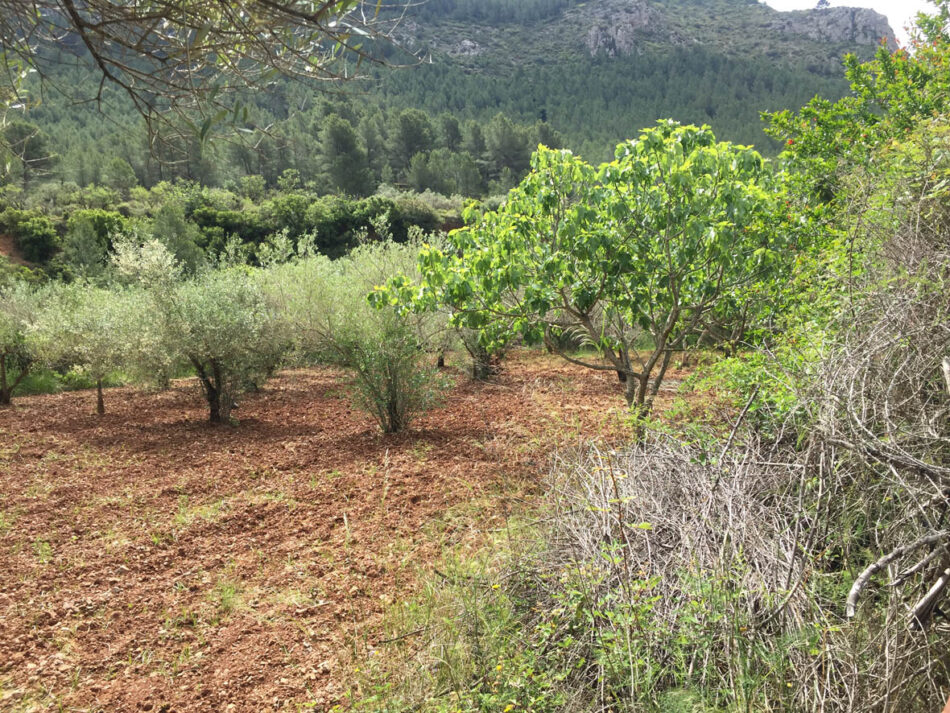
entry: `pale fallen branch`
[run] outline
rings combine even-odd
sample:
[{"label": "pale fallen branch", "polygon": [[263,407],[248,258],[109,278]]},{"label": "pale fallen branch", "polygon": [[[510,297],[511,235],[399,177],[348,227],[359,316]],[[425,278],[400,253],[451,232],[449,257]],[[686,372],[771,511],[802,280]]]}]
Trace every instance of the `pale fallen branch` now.
[{"label": "pale fallen branch", "polygon": [[927,593],[914,607],[911,613],[911,624],[913,628],[925,629],[928,625],[936,608],[936,606],[944,592],[950,582],[950,567],[947,567]]},{"label": "pale fallen branch", "polygon": [[863,590],[873,575],[882,570],[893,562],[924,546],[940,544],[950,536],[950,532],[944,531],[922,537],[912,543],[897,548],[883,556],[863,570],[853,584],[846,601],[846,618],[852,618],[856,615],[857,602]]}]

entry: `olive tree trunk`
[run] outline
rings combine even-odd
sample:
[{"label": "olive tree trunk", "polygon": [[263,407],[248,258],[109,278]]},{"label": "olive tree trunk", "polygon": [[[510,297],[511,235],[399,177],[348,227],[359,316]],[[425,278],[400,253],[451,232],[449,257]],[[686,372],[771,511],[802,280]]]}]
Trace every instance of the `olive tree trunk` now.
[{"label": "olive tree trunk", "polygon": [[28,373],[28,367],[23,367],[11,382],[9,376],[7,362],[9,355],[5,354],[0,354],[0,406],[10,405],[12,402],[12,396],[13,392],[22,381]]},{"label": "olive tree trunk", "polygon": [[195,367],[200,382],[209,408],[209,422],[214,423],[229,423],[233,402],[224,382],[224,371],[221,366],[216,360],[212,360],[206,365],[192,357],[191,362]]}]

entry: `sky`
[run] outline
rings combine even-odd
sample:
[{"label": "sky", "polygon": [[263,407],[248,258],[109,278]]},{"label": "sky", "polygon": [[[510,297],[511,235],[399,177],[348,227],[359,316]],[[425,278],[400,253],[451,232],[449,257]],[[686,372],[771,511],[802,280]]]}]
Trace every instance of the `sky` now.
[{"label": "sky", "polygon": [[[919,11],[925,11],[932,12],[934,8],[930,3],[923,0],[830,0],[832,6],[867,7],[887,16],[890,25],[895,32],[902,45],[906,45],[908,37],[905,27],[909,25]],[[789,10],[810,9],[815,7],[817,0],[765,0],[766,4],[778,10]]]}]

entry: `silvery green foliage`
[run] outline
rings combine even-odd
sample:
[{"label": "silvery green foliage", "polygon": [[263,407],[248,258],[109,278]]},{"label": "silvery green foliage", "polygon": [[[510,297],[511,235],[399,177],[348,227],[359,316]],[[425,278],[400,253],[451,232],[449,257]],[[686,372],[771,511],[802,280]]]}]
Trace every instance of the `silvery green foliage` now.
[{"label": "silvery green foliage", "polygon": [[312,233],[305,234],[295,241],[290,235],[288,230],[285,228],[268,236],[266,240],[257,248],[256,257],[259,264],[265,268],[288,262],[295,259],[309,257],[316,254],[316,235]]},{"label": "silvery green foliage", "polygon": [[419,248],[417,243],[398,244],[385,240],[360,246],[346,257],[332,262],[324,256],[314,256],[274,266],[261,274],[269,298],[280,312],[283,329],[300,363],[323,363],[341,366],[354,374],[354,399],[359,407],[371,414],[388,433],[408,427],[412,417],[433,403],[438,389],[434,353],[444,349],[447,321],[444,313],[417,314],[401,313],[390,307],[376,309],[368,302],[368,295],[376,285],[383,284],[391,275],[414,270]]},{"label": "silvery green foliage", "polygon": [[15,282],[8,286],[0,288],[0,404],[9,404],[14,390],[25,377],[36,358],[35,349],[29,337],[29,330],[43,301],[41,291],[21,282]]},{"label": "silvery green foliage", "polygon": [[164,288],[180,279],[182,274],[182,267],[164,244],[158,240],[141,236],[137,232],[115,237],[113,244],[112,265],[116,280],[126,284],[135,284],[149,288]]},{"label": "silvery green foliage", "polygon": [[125,342],[131,327],[121,293],[98,287],[71,284],[57,286],[45,308],[38,316],[31,328],[31,336],[44,363],[52,367],[76,367],[85,372],[94,380],[100,380],[120,367],[125,353]]},{"label": "silvery green foliage", "polygon": [[175,286],[168,298],[161,301],[169,313],[164,325],[164,341],[170,353],[179,355],[195,369],[209,404],[211,421],[228,421],[237,394],[260,385],[279,367],[283,345],[272,308],[258,282],[246,270],[235,269],[210,271]]},{"label": "silvery green foliage", "polygon": [[127,294],[129,307],[140,325],[128,342],[128,366],[137,381],[154,383],[162,388],[167,388],[171,374],[182,360],[178,350],[168,339],[171,323],[175,318],[172,297],[175,285],[182,279],[182,267],[163,243],[134,232],[114,238],[111,265],[116,283],[132,288]]},{"label": "silvery green foliage", "polygon": [[[141,341],[137,334],[146,329],[147,321],[143,319],[142,291],[128,287],[112,290],[99,287],[76,284],[57,285],[50,290],[44,308],[31,326],[29,335],[38,356],[47,366],[54,368],[73,368],[84,373],[101,387],[101,382],[114,372],[123,368],[133,354],[132,348]],[[99,411],[104,410],[100,394]]]},{"label": "silvery green foliage", "polygon": [[237,395],[248,388],[258,386],[275,371],[281,360],[284,344],[272,303],[268,302],[260,280],[253,271],[237,267],[204,271],[183,281],[181,267],[164,245],[156,240],[142,240],[132,236],[117,243],[113,263],[117,279],[137,286],[128,293],[140,319],[141,329],[130,341],[131,361],[139,366],[139,372],[166,377],[177,364],[186,364],[195,370],[209,406],[210,419],[215,422],[228,422]]}]

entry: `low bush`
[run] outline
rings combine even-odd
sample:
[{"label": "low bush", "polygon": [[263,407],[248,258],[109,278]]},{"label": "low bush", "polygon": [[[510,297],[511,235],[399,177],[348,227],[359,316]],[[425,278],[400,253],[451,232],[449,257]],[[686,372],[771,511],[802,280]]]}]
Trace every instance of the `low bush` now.
[{"label": "low bush", "polygon": [[345,257],[332,262],[323,256],[299,256],[288,262],[275,265],[262,273],[265,289],[281,314],[288,339],[294,342],[297,360],[303,363],[325,363],[339,366],[352,373],[354,403],[373,417],[385,433],[405,430],[416,416],[436,403],[444,383],[436,367],[436,354],[443,350],[446,331],[445,317],[436,313],[418,315],[400,312],[391,307],[376,310],[367,300],[370,292],[396,270],[413,269],[419,247],[417,243],[398,244],[388,238],[386,226],[378,222],[378,231],[387,239],[362,245]]},{"label": "low bush", "polygon": [[7,209],[0,216],[0,229],[4,230],[13,235],[17,246],[26,260],[40,264],[45,264],[54,256],[59,247],[59,238],[53,221],[44,214],[13,209]]}]

